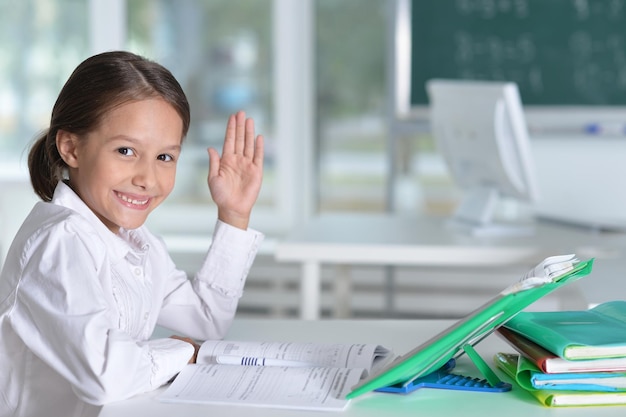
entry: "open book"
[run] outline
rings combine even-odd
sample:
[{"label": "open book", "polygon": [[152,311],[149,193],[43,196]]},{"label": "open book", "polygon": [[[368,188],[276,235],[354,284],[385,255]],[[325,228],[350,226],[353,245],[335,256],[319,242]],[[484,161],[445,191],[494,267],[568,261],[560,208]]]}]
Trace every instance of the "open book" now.
[{"label": "open book", "polygon": [[196,364],[186,366],[159,399],[165,402],[179,402],[246,405],[305,409],[338,410],[344,409],[348,403],[346,396],[350,389],[366,376],[382,367],[394,358],[394,354],[384,347],[370,344],[338,344],[269,342],[205,341],[200,348]]},{"label": "open book", "polygon": [[385,368],[364,379],[347,395],[349,399],[374,390],[384,390],[388,387],[393,387],[409,393],[418,379],[437,371],[450,360],[466,353],[493,387],[503,383],[472,347],[478,343],[525,308],[545,295],[564,285],[590,273],[593,260],[581,262],[573,255],[562,255],[548,258],[527,273],[516,283],[508,287],[486,303],[429,340],[403,355],[399,357]]}]

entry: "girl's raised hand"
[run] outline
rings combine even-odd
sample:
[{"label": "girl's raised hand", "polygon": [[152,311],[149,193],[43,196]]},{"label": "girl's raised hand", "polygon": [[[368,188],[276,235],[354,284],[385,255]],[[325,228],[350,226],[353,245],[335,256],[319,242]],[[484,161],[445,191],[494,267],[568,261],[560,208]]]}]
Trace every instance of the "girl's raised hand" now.
[{"label": "girl's raised hand", "polygon": [[221,159],[217,150],[213,148],[208,149],[210,164],[208,178],[208,184],[212,197],[218,208],[218,217],[221,221],[242,229],[247,229],[252,208],[256,201],[261,187],[263,172],[264,144],[262,134],[255,137],[254,122],[251,118],[246,119],[244,111],[239,111],[236,115],[229,116]]}]

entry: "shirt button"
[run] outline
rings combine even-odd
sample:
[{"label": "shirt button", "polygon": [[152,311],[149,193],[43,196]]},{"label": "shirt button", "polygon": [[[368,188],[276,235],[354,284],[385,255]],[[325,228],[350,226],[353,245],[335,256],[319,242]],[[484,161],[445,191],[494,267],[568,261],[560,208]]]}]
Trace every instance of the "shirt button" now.
[{"label": "shirt button", "polygon": [[134,269],[134,273],[136,276],[140,276],[142,272],[140,268],[136,268]]},{"label": "shirt button", "polygon": [[149,316],[149,313],[145,312],[147,313],[144,313],[144,320],[148,320]]}]

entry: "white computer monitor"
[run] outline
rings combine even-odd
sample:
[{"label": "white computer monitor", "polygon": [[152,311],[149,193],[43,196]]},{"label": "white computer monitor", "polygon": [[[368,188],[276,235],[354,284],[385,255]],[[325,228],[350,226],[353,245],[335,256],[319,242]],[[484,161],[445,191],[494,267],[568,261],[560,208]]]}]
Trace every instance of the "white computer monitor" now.
[{"label": "white computer monitor", "polygon": [[533,229],[528,217],[497,218],[496,214],[503,197],[532,204],[538,197],[527,129],[517,84],[509,82],[432,79],[427,82],[426,88],[430,104],[430,116],[431,130],[437,145],[445,160],[452,176],[463,192],[462,200],[451,221],[454,226],[475,234],[530,234]]}]

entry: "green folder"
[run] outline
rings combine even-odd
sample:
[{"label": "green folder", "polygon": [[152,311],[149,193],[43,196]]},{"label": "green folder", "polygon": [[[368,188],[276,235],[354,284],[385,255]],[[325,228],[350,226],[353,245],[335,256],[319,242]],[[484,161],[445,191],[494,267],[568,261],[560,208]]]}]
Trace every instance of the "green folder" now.
[{"label": "green folder", "polygon": [[518,363],[519,354],[506,354],[498,353],[494,359],[498,367],[524,390],[531,394],[544,406],[551,407],[583,406],[598,405],[622,405],[626,404],[626,392],[620,391],[588,391],[566,390],[542,389],[534,389],[531,384],[528,375],[522,375],[526,372],[525,365]]},{"label": "green folder", "polygon": [[523,312],[507,322],[505,327],[540,345],[545,349],[566,360],[587,360],[626,357],[626,300],[615,300],[600,304],[587,310],[535,312]]},{"label": "green folder", "polygon": [[[397,359],[386,368],[370,376],[354,387],[346,398],[354,398],[367,392],[394,385],[410,384],[416,379],[436,371],[443,366],[451,359],[469,351],[473,351],[472,347],[516,314],[534,302],[563,285],[589,274],[594,260],[580,262],[571,255],[569,261],[548,264],[541,270],[548,274],[542,277],[537,273],[539,266],[533,270],[519,282],[503,291],[491,300],[436,336]],[[484,373],[493,374],[484,361],[480,360],[477,364]],[[559,267],[566,264],[570,266],[562,273]],[[559,260],[568,256],[554,257]],[[542,265],[552,258],[547,258]]]}]

